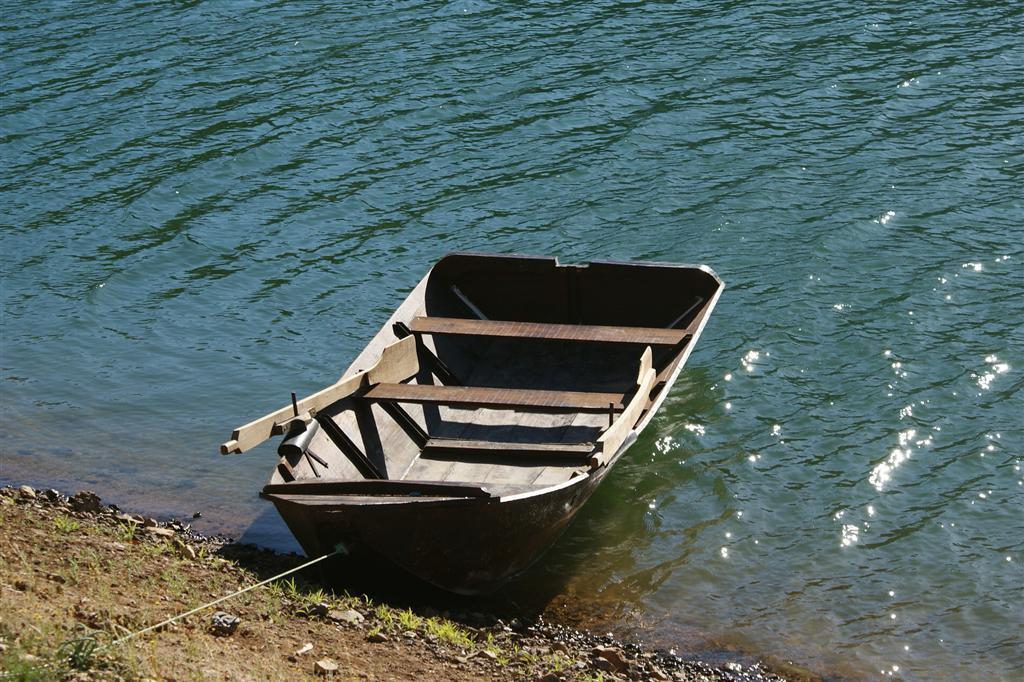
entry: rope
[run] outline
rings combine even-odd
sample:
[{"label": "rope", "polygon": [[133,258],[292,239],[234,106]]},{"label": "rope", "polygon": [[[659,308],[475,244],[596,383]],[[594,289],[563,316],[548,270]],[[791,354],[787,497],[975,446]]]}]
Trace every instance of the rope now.
[{"label": "rope", "polygon": [[139,635],[162,628],[184,618],[215,605],[238,596],[315,564],[343,551],[340,546],[329,553],[255,584],[249,586],[235,592],[202,605],[184,613],[174,616],[161,622],[138,631],[131,633],[113,641],[109,646],[117,646]]}]

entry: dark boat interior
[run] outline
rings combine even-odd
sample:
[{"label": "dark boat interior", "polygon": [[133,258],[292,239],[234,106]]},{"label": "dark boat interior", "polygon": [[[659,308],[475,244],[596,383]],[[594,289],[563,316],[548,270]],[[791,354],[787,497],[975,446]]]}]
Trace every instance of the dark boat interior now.
[{"label": "dark boat interior", "polygon": [[[440,497],[515,494],[557,485],[610,462],[628,432],[645,418],[674,380],[723,284],[706,269],[671,265],[603,262],[565,266],[550,258],[454,254],[440,260],[357,359],[345,376],[384,360],[385,348],[413,338],[416,352],[410,374],[396,381],[364,382],[357,390],[313,411],[312,419],[296,418],[276,425],[276,433],[284,433],[280,462],[264,493],[278,493],[299,488],[320,494],[397,495]],[[645,384],[645,368],[653,370]]]}]

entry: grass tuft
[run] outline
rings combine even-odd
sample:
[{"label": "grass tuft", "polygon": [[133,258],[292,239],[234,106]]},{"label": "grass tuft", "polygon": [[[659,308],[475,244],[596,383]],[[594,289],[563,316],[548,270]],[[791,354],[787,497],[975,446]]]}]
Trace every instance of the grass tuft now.
[{"label": "grass tuft", "polygon": [[462,629],[456,624],[449,620],[440,618],[434,618],[426,621],[424,630],[429,634],[437,638],[441,642],[467,649],[472,648],[474,644],[473,640],[466,631]]},{"label": "grass tuft", "polygon": [[81,529],[81,524],[65,515],[60,515],[54,518],[54,525],[58,531],[64,534],[69,534]]}]

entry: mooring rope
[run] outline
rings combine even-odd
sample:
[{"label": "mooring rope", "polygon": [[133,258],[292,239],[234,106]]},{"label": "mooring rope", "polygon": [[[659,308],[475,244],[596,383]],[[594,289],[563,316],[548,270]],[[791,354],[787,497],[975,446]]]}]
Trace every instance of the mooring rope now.
[{"label": "mooring rope", "polygon": [[139,635],[162,628],[184,618],[250,591],[315,564],[343,551],[342,546],[337,546],[333,551],[260,582],[249,586],[183,613],[138,631],[131,633],[111,642],[109,647],[117,646]]}]

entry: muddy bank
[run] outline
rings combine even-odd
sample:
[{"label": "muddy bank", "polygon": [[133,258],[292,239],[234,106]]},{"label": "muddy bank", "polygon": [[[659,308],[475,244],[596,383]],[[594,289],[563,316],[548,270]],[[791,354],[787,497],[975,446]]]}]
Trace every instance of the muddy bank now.
[{"label": "muddy bank", "polygon": [[71,496],[24,487],[0,489],[0,588],[5,611],[0,626],[0,659],[3,669],[22,679],[293,679],[301,677],[332,677],[346,679],[648,680],[724,680],[731,681],[815,679],[807,673],[778,664],[708,663],[643,648],[536,618],[381,601],[370,596],[325,591],[309,568],[152,631],[115,644],[119,639],[304,563],[306,559],[194,534],[186,521],[162,521],[123,513],[87,492]]}]

